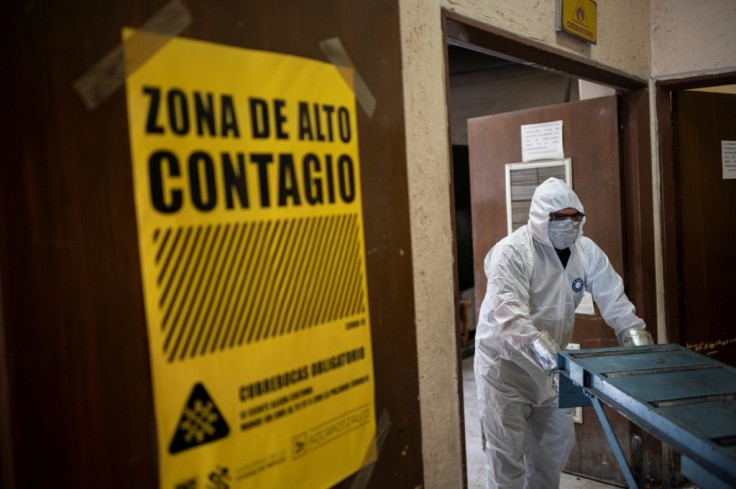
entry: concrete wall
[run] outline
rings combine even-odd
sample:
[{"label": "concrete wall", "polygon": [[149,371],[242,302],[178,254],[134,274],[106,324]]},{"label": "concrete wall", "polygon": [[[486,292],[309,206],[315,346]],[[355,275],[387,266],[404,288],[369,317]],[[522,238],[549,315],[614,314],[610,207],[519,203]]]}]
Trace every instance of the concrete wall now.
[{"label": "concrete wall", "polygon": [[455,329],[451,211],[448,118],[445,90],[444,47],[441,28],[440,5],[438,0],[400,0],[400,11],[402,38],[402,55],[411,220],[420,392],[425,488],[462,488],[462,451],[458,381],[457,347]]},{"label": "concrete wall", "polygon": [[445,74],[441,13],[443,7],[497,28],[546,44],[559,51],[587,59],[638,78],[649,78],[649,3],[641,0],[618,0],[614,2],[598,2],[598,45],[590,46],[555,31],[555,1],[529,0],[400,0],[404,90],[414,275],[416,319],[419,365],[425,488],[448,488],[463,487],[462,467],[461,414],[458,389],[457,335],[455,329],[450,180],[451,171],[449,158],[448,113],[445,89]]},{"label": "concrete wall", "polygon": [[[515,1],[491,0],[444,0],[441,5],[447,9],[526,38],[540,42],[589,59],[639,78],[646,78],[649,71],[649,5],[647,1],[636,0],[598,1],[598,41],[596,45],[590,45],[565,34],[555,33],[556,1],[520,0]],[[425,1],[425,5],[436,2]]]},{"label": "concrete wall", "polygon": [[677,78],[694,75],[736,71],[736,0],[651,0],[651,76],[656,79]]}]

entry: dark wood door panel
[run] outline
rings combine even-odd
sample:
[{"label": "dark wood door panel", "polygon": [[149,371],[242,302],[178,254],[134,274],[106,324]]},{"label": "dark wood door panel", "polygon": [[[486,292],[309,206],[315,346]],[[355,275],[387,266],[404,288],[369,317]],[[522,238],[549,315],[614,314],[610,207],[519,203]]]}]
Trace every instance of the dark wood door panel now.
[{"label": "dark wood door panel", "polygon": [[736,274],[733,245],[736,240],[736,179],[724,179],[722,171],[721,141],[736,141],[736,95],[690,91],[683,91],[676,94],[677,194],[678,262],[680,273],[680,315],[681,341],[694,349],[736,367],[736,324],[733,319],[734,278]]},{"label": "dark wood door panel", "polygon": [[[3,106],[3,145],[6,149],[0,176],[0,263],[5,361],[8,373],[8,394],[2,407],[12,418],[12,454],[3,454],[4,475],[11,469],[18,489],[61,486],[80,488],[157,486],[156,437],[138,255],[125,96],[122,86],[94,110],[88,110],[71,86],[98,60],[119,45],[122,26],[139,27],[168,3],[133,1],[84,6],[57,4],[7,5],[2,12],[15,21],[8,27],[2,65]],[[325,60],[319,42],[337,36],[378,103],[372,117],[358,109],[366,248],[376,251],[366,256],[372,328],[377,418],[385,412],[392,423],[371,478],[371,487],[414,487],[422,484],[422,467],[408,203],[397,2],[281,1],[182,2],[193,22],[179,35],[228,45],[279,52]]]}]

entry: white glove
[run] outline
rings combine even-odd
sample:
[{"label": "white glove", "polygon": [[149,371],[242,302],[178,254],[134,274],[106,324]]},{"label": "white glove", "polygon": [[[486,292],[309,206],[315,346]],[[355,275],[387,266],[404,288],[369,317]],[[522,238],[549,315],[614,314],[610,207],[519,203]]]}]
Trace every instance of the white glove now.
[{"label": "white glove", "polygon": [[522,350],[522,354],[528,359],[535,363],[546,373],[555,373],[558,367],[557,358],[557,354],[560,350],[558,346],[547,331],[543,331]]},{"label": "white glove", "polygon": [[630,347],[639,346],[654,345],[651,334],[647,331],[643,329],[629,328],[618,333],[617,337],[621,346]]}]

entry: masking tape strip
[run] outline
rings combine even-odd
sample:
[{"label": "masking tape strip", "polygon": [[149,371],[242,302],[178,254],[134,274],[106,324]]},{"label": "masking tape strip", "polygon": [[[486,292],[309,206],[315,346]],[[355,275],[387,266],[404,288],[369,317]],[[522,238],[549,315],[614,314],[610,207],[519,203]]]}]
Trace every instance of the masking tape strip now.
[{"label": "masking tape strip", "polygon": [[174,37],[149,31],[138,30],[131,36],[124,39],[123,52],[124,56],[125,76],[130,76],[155,54]]},{"label": "masking tape strip", "polygon": [[376,436],[372,442],[371,447],[366,455],[366,460],[372,460],[370,463],[366,464],[357,472],[352,484],[351,489],[365,489],[368,485],[378,456],[388,436],[391,425],[391,422],[387,411],[384,408],[378,423]]},{"label": "masking tape strip", "polygon": [[[73,87],[79,94],[87,108],[91,110],[95,109],[124,84],[126,73],[126,68],[124,59],[123,46],[119,45],[100,60],[82,76],[73,83]],[[130,75],[130,68],[136,69],[159,50],[167,42],[170,37],[179,34],[193,22],[190,13],[180,0],[173,0],[158,12],[139,28],[143,31],[155,32],[169,37],[160,36],[154,44],[145,44],[140,32],[125,41],[129,51],[136,53],[135,61],[132,66],[127,66]],[[150,37],[146,35],[146,39],[150,41]]]},{"label": "masking tape strip", "polygon": [[319,45],[323,52],[331,63],[335,65],[353,68],[354,72],[354,90],[358,102],[369,117],[372,117],[376,107],[376,100],[360,74],[354,67],[339,38],[330,38],[320,42]]}]

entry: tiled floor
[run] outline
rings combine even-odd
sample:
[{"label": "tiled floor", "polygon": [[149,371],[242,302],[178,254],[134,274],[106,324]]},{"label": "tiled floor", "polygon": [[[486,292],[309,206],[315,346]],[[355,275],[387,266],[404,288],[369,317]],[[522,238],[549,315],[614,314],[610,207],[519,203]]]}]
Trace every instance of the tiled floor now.
[{"label": "tiled floor", "polygon": [[[485,489],[485,456],[482,447],[478,417],[478,403],[473,372],[473,357],[463,359],[463,379],[466,431],[466,451],[468,475],[468,489]],[[609,489],[618,487],[563,473],[560,489]]]}]

